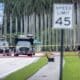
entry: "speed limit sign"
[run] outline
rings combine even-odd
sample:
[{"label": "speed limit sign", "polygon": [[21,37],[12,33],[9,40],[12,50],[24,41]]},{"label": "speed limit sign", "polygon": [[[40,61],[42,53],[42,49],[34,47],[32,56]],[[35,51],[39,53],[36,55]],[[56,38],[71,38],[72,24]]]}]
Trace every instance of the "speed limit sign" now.
[{"label": "speed limit sign", "polygon": [[54,4],[54,8],[53,13],[54,11],[53,16],[53,27],[57,29],[65,29],[72,28],[73,24],[73,4]]}]

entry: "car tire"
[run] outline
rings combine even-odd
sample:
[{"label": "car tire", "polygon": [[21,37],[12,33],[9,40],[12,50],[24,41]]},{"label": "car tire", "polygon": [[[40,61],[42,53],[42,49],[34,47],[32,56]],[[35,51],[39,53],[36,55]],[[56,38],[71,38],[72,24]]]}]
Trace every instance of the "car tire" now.
[{"label": "car tire", "polygon": [[32,57],[32,54],[26,54],[31,57]]},{"label": "car tire", "polygon": [[19,56],[19,54],[14,54],[14,56]]}]

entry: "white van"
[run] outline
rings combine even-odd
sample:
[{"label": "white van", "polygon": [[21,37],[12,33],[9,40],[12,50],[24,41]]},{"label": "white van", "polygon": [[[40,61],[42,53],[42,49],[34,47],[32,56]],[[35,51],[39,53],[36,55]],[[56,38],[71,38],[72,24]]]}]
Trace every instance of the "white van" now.
[{"label": "white van", "polygon": [[19,36],[14,40],[16,41],[15,44],[16,44],[15,51],[15,56],[21,55],[25,55],[32,56],[34,53],[33,48],[33,44],[34,38],[33,40],[32,36],[30,36],[26,37],[25,35],[21,35]]}]

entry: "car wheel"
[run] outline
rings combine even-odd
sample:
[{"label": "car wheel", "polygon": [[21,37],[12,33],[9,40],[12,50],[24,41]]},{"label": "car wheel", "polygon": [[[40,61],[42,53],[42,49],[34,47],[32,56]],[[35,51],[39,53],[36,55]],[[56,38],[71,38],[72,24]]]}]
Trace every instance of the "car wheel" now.
[{"label": "car wheel", "polygon": [[19,54],[14,54],[14,56],[19,56]]}]

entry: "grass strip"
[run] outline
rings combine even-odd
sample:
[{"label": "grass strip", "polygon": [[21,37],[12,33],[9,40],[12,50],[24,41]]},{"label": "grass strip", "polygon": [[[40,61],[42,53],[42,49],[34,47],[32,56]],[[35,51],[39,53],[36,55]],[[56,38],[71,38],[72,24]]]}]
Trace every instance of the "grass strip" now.
[{"label": "grass strip", "polygon": [[25,67],[24,68],[12,73],[3,79],[6,80],[26,80],[31,76],[34,74],[47,63],[47,58],[45,57],[41,57],[39,60]]},{"label": "grass strip", "polygon": [[[65,59],[65,63],[63,73],[63,80],[80,80],[80,60],[79,56],[65,56],[64,59]],[[67,53],[64,54],[72,55],[76,54],[76,52],[69,52]]]}]

